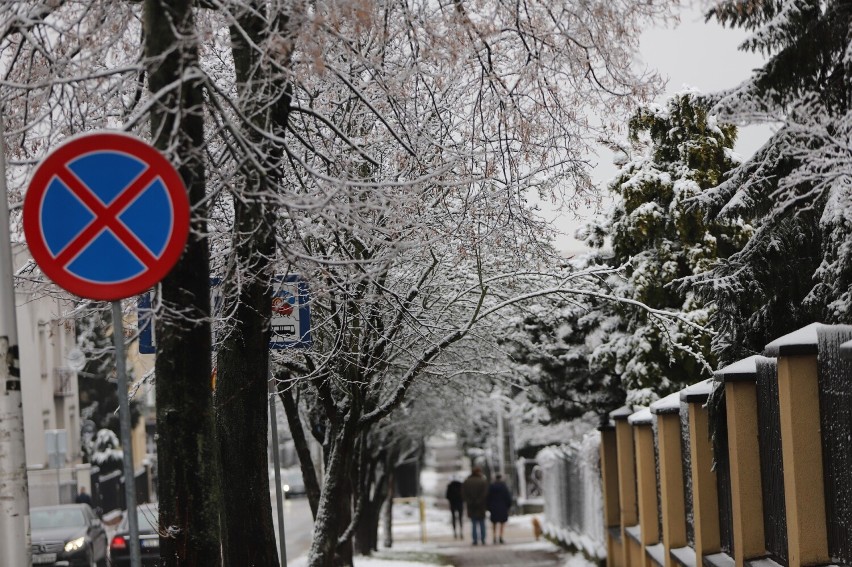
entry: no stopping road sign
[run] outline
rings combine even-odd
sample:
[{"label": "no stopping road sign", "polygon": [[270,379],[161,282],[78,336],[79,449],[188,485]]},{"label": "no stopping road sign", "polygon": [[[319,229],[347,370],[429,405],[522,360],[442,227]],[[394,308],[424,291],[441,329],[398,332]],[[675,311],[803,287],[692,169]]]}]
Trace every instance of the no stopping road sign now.
[{"label": "no stopping road sign", "polygon": [[30,183],[23,207],[24,231],[32,256],[46,275],[63,288],[79,296],[99,300],[114,300],[138,294],[150,288],[167,274],[182,254],[189,230],[189,205],[184,184],[179,174],[163,155],[146,143],[125,133],[98,132],[73,138],[55,149],[38,167]]}]

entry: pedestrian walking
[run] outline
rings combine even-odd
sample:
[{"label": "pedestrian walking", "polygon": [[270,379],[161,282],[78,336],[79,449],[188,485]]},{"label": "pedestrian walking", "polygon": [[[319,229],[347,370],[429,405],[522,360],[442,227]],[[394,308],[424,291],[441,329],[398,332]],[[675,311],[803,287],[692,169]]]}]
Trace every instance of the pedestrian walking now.
[{"label": "pedestrian walking", "polygon": [[87,492],[85,487],[80,487],[79,492],[75,499],[75,503],[82,504],[86,504],[92,507],[92,500],[90,496]]},{"label": "pedestrian walking", "polygon": [[464,482],[462,486],[462,495],[467,511],[468,516],[471,520],[473,545],[478,545],[480,541],[485,546],[486,534],[485,522],[488,488],[488,480],[483,476],[481,467],[474,467],[471,474]]},{"label": "pedestrian walking", "polygon": [[497,474],[493,483],[489,486],[487,496],[487,505],[492,525],[493,539],[494,543],[505,543],[503,539],[505,524],[508,520],[509,511],[512,504],[512,496],[510,491],[503,479],[502,475]]},{"label": "pedestrian walking", "polygon": [[[452,520],[454,539],[463,539],[463,512],[464,502],[462,494],[462,483],[454,476],[446,488],[446,497],[449,502]],[[455,525],[458,524],[458,531]]]}]

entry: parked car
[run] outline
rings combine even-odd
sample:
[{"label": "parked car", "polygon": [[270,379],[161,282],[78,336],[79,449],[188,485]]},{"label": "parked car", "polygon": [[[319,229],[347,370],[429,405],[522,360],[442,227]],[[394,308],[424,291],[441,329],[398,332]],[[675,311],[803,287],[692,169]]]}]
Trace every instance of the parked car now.
[{"label": "parked car", "polygon": [[[158,503],[150,503],[137,506],[137,516],[139,536],[140,553],[142,565],[156,567],[160,558],[159,543],[159,534],[157,526],[158,516]],[[110,557],[112,566],[121,566],[130,565],[130,546],[129,521],[127,515],[125,515],[110,543]]]},{"label": "parked car", "polygon": [[282,475],[282,486],[286,499],[295,496],[305,495],[306,491],[303,476],[300,468],[296,467],[297,468],[284,469],[281,471]]},{"label": "parked car", "polygon": [[[303,476],[300,467],[281,468],[281,486],[285,499],[294,496],[306,495],[306,491]],[[271,466],[268,470],[270,490],[275,490],[275,470]]]},{"label": "parked car", "polygon": [[106,567],[108,548],[105,527],[88,504],[70,504],[32,508],[30,513],[33,565],[59,565],[73,567]]}]

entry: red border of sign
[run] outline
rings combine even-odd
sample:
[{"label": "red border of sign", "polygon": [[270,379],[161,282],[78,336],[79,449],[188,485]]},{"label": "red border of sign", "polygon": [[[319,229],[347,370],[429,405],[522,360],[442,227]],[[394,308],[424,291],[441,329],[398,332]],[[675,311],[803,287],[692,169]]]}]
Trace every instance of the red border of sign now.
[{"label": "red border of sign", "polygon": [[[183,253],[189,230],[190,209],[186,190],[182,178],[169,161],[157,150],[147,143],[129,134],[114,132],[96,132],[74,137],[64,142],[47,156],[37,168],[30,183],[23,205],[23,223],[25,236],[32,256],[45,274],[59,286],[81,297],[98,300],[116,300],[139,294],[149,289],[167,275]],[[111,284],[99,284],[80,278],[56,263],[44,240],[40,219],[41,207],[46,190],[58,169],[77,157],[93,152],[110,150],[127,154],[141,160],[153,169],[165,187],[173,208],[172,230],[163,252],[153,265],[141,274],[123,282]]]}]

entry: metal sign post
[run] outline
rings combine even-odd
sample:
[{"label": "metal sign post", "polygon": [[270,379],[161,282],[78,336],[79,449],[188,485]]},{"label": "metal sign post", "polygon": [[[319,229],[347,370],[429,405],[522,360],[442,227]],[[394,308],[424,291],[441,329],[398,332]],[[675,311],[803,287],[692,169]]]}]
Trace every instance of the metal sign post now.
[{"label": "metal sign post", "polygon": [[125,495],[128,519],[129,533],[132,544],[130,546],[130,561],[132,567],[141,567],[141,558],[139,542],[138,520],[136,509],[135,473],[133,465],[131,447],[131,424],[128,393],[124,345],[123,316],[120,301],[112,301],[113,332],[116,355],[117,387],[118,391],[121,441],[123,452],[123,469],[125,480]]},{"label": "metal sign post", "polygon": [[122,314],[120,299],[147,291],[169,272],[183,253],[189,230],[189,202],[181,176],[162,154],[145,142],[127,134],[115,132],[98,132],[75,137],[53,150],[37,168],[29,185],[23,208],[24,231],[33,258],[48,277],[68,291],[90,299],[112,301],[112,307],[126,503],[130,536],[131,567],[141,566],[130,430],[130,420]]},{"label": "metal sign post", "polygon": [[13,272],[5,165],[5,147],[2,114],[0,112],[0,421],[4,433],[0,438],[0,565],[31,565],[30,547],[29,508],[20,371],[19,367]]},{"label": "metal sign post", "polygon": [[281,561],[281,567],[287,567],[285,536],[282,489],[281,488],[281,476],[277,424],[277,414],[275,404],[276,391],[274,379],[271,372],[269,374],[269,406],[273,447],[273,459],[275,475],[277,514],[279,526],[279,542]]}]

